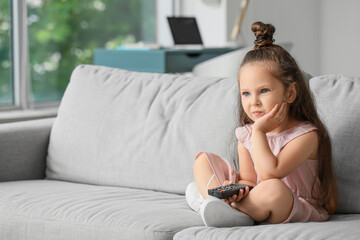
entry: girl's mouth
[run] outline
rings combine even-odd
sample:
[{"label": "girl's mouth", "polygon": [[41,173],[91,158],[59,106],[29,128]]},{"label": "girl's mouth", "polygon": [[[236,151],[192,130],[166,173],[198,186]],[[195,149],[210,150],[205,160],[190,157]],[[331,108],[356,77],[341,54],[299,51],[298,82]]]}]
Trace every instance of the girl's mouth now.
[{"label": "girl's mouth", "polygon": [[262,112],[260,111],[255,111],[254,110],[253,115],[258,116],[262,114]]}]

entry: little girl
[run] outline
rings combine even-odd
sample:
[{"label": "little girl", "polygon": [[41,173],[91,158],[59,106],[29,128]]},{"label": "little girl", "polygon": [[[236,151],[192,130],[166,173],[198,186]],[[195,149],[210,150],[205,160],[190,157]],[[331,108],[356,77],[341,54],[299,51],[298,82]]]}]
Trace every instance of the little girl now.
[{"label": "little girl", "polygon": [[[239,168],[239,175],[235,172],[234,168],[225,160],[214,154],[203,152],[199,153],[194,164],[194,173],[195,183],[189,184],[186,191],[186,196],[188,203],[194,210],[199,212],[206,226],[225,227],[251,225],[255,222],[279,223],[317,221],[326,221],[330,213],[334,213],[338,200],[337,189],[332,166],[331,143],[326,129],[318,116],[312,96],[301,72],[295,61],[286,50],[279,46],[274,44],[273,35],[275,28],[270,24],[255,22],[251,28],[256,37],[254,49],[248,52],[241,63],[238,78],[241,102],[240,107],[240,123],[242,127],[237,128],[235,133],[238,140]],[[238,183],[254,187],[250,192],[248,187],[244,190],[240,190],[239,194],[223,201],[208,195],[206,190],[227,184]]]}]

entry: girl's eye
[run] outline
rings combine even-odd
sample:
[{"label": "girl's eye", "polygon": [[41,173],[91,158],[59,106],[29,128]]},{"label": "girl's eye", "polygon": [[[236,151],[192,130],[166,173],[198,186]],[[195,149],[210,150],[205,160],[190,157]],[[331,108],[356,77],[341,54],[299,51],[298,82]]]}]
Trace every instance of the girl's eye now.
[{"label": "girl's eye", "polygon": [[263,89],[262,88],[261,93],[266,93],[270,91],[269,89]]},{"label": "girl's eye", "polygon": [[248,92],[244,92],[241,94],[245,97],[250,96],[250,93]]}]

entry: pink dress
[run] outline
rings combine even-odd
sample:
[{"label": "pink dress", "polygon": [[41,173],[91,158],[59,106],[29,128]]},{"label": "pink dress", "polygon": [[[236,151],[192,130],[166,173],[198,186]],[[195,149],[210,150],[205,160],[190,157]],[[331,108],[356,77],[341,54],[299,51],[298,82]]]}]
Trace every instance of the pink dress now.
[{"label": "pink dress", "polygon": [[[329,217],[326,210],[316,205],[316,201],[311,195],[313,183],[315,181],[313,192],[313,194],[318,196],[320,187],[320,182],[316,174],[318,161],[308,159],[302,164],[296,170],[281,180],[288,186],[292,193],[294,198],[293,208],[288,218],[283,223],[292,222],[325,221]],[[275,156],[277,156],[283,147],[289,142],[295,138],[311,131],[317,130],[314,126],[307,122],[304,122],[277,135],[267,137],[270,148]],[[239,181],[239,177],[235,170],[229,162],[212,153],[204,153],[207,157],[210,165],[220,185],[226,180],[233,181]],[[251,139],[252,125],[245,125],[247,126],[237,128],[235,132],[238,141],[242,143],[249,152],[252,158],[252,150]]]}]

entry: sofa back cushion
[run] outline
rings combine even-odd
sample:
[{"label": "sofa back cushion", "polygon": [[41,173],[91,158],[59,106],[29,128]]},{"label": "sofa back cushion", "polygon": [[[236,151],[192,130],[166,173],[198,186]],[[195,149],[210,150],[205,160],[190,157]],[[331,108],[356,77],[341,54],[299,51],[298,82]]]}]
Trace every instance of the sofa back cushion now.
[{"label": "sofa back cushion", "polygon": [[339,191],[340,202],[336,212],[341,213],[360,213],[360,146],[360,83],[360,78],[353,78],[337,75],[329,75],[312,78],[310,81],[310,87],[314,94],[316,101],[319,114],[327,128],[332,141],[335,174],[336,174]]},{"label": "sofa back cushion", "polygon": [[200,78],[166,74],[140,73],[99,66],[81,65],[74,70],[60,106],[51,134],[47,160],[47,178],[93,184],[131,187],[178,193],[184,193],[187,184],[194,179],[192,168],[195,157],[200,150],[213,152],[231,161],[236,158],[236,139],[234,134],[237,118],[236,114],[238,93],[237,80],[233,78]]}]

